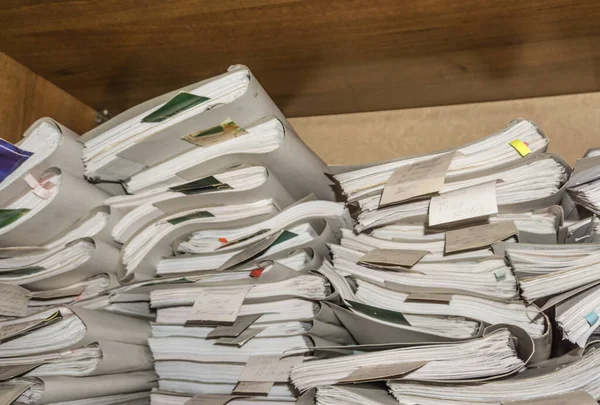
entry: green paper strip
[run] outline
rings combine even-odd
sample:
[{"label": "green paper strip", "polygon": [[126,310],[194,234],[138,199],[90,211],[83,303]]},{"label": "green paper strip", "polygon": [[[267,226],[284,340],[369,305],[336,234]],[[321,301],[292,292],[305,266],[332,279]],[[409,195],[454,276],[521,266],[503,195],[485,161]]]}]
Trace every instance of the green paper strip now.
[{"label": "green paper strip", "polygon": [[24,215],[30,211],[30,209],[0,209],[0,229],[13,223],[19,219]]},{"label": "green paper strip", "polygon": [[411,326],[402,313],[365,304],[354,301],[346,300],[347,304],[353,309],[361,313],[374,318],[384,321],[401,325]]},{"label": "green paper strip", "polygon": [[217,179],[213,176],[209,176],[204,178],[183,184],[176,186],[170,188],[171,191],[180,192],[187,195],[199,194],[202,193],[218,190],[232,189],[232,187],[225,183],[222,183]]},{"label": "green paper strip", "polygon": [[209,100],[209,98],[192,94],[191,93],[181,92],[174,97],[157,110],[148,115],[142,119],[142,122],[151,123],[156,123],[161,122],[178,114],[184,111],[194,107]]},{"label": "green paper strip", "polygon": [[215,216],[211,213],[207,211],[198,211],[200,212],[196,212],[179,217],[171,219],[166,222],[168,222],[173,225],[176,225],[180,223],[195,219],[213,217]]}]

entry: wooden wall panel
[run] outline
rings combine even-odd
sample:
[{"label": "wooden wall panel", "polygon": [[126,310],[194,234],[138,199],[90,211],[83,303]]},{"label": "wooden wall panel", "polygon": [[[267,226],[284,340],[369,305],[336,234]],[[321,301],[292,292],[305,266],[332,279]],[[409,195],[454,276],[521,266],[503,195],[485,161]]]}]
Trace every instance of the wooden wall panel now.
[{"label": "wooden wall panel", "polygon": [[571,166],[588,148],[600,147],[600,92],[581,94],[447,106],[324,116],[291,118],[291,123],[304,141],[329,164],[353,164],[373,162],[426,153],[458,146],[481,138],[503,128],[514,118],[524,118],[534,121],[550,139],[549,151],[563,156]]},{"label": "wooden wall panel", "polygon": [[1,137],[13,143],[21,139],[23,133],[33,122],[42,117],[48,116],[53,118],[79,134],[86,132],[96,125],[96,114],[93,109],[10,58],[0,51],[0,109]]},{"label": "wooden wall panel", "polygon": [[223,72],[230,63],[247,64],[288,116],[300,116],[381,110],[552,95],[600,90],[600,2],[592,0],[283,0],[116,0],[90,1],[3,0],[0,4],[0,48],[23,64],[97,109],[108,108],[112,114],[171,89]]}]

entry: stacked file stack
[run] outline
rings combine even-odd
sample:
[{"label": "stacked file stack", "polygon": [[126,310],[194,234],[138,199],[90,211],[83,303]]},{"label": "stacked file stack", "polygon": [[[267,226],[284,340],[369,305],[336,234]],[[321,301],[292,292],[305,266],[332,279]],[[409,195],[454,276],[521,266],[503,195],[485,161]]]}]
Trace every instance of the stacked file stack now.
[{"label": "stacked file stack", "polygon": [[111,195],[85,181],[80,156],[82,146],[77,142],[75,134],[49,118],[43,118],[34,123],[25,134],[24,139],[15,146],[1,140],[3,169],[0,184],[2,198],[0,204],[0,283],[22,286],[29,290],[28,313],[33,313],[55,305],[74,303],[79,299],[91,296],[118,285],[116,274],[119,252],[110,235],[110,210],[102,203]]},{"label": "stacked file stack", "polygon": [[[341,297],[343,306],[329,305],[357,342],[354,354],[310,361],[294,366],[290,375],[296,388],[310,396],[316,390],[317,404],[390,404],[419,405],[507,404],[516,401],[539,400],[543,403],[594,403],[600,396],[600,384],[592,373],[600,358],[589,344],[592,331],[600,324],[598,316],[600,293],[595,258],[598,246],[592,244],[562,245],[565,227],[561,202],[571,170],[560,157],[544,153],[548,142],[541,132],[529,121],[517,121],[486,139],[454,150],[357,169],[335,175],[349,203],[357,205],[358,224],[353,230],[345,229],[339,245],[331,244],[333,263],[324,262],[320,269]],[[580,345],[579,350],[561,341],[552,346],[552,323],[544,310],[557,305],[555,319],[565,338]],[[348,387],[348,383],[365,383],[385,380],[392,396],[378,385],[361,384]]]},{"label": "stacked file stack", "polygon": [[[328,279],[316,272],[329,252],[327,244],[339,242],[342,229],[352,227],[352,220],[344,204],[331,201],[335,199],[329,168],[300,139],[248,69],[238,65],[223,74],[146,102],[118,116],[82,137],[85,175],[96,184],[109,188],[120,182],[129,195],[117,195],[105,200],[115,219],[111,237],[122,245],[118,275],[123,286],[78,303],[85,308],[102,308],[156,320],[149,343],[154,356],[159,388],[152,395],[152,404],[182,404],[194,395],[265,395],[269,404],[294,402],[296,394],[288,382],[291,365],[301,362],[315,346],[355,344],[325,301],[334,298]],[[281,368],[274,374],[252,370],[268,370],[269,365]]]},{"label": "stacked file stack", "polygon": [[1,141],[3,171],[0,185],[2,200],[0,231],[0,339],[0,390],[3,404],[87,403],[104,404],[148,404],[151,387],[155,386],[156,376],[152,370],[152,356],[147,344],[150,328],[148,322],[112,314],[65,306],[120,285],[116,273],[119,261],[119,250],[110,236],[110,210],[102,204],[110,194],[85,181],[80,156],[82,148],[73,133],[52,120],[45,117],[32,125],[21,142],[15,146]]}]

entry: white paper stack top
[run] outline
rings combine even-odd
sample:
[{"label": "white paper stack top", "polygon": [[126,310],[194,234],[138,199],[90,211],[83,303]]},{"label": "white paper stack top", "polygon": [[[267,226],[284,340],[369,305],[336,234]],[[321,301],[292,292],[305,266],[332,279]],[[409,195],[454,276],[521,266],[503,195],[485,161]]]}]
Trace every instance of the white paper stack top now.
[{"label": "white paper stack top", "polygon": [[266,214],[272,214],[278,211],[273,204],[271,199],[264,199],[251,203],[207,207],[197,210],[192,210],[175,214],[162,218],[160,221],[154,222],[145,227],[130,239],[124,247],[122,251],[122,260],[129,274],[143,259],[152,249],[155,245],[162,237],[167,235],[176,228],[194,223],[203,224],[231,221]]},{"label": "white paper stack top", "polygon": [[83,153],[83,158],[86,176],[94,177],[94,172],[99,169],[108,166],[115,160],[117,154],[138,142],[166,128],[218,105],[230,103],[245,93],[250,80],[247,70],[240,69],[233,72],[222,75],[208,82],[201,82],[196,88],[188,89],[187,93],[209,99],[199,103],[167,120],[158,122],[143,122],[143,118],[160,109],[164,104],[148,109],[141,110],[139,114],[117,125],[100,135],[86,142]]},{"label": "white paper stack top", "polygon": [[[496,180],[496,201],[499,206],[517,204],[539,200],[555,195],[566,181],[568,176],[567,170],[563,164],[549,156],[545,158],[523,161],[520,165],[477,177],[452,182],[448,177],[440,192],[442,194]],[[358,231],[413,218],[423,218],[427,215],[430,199],[411,201],[388,207],[379,208],[380,194],[356,198],[360,208]]]},{"label": "white paper stack top", "polygon": [[[342,382],[382,380],[404,374],[400,379],[423,381],[447,381],[493,377],[515,372],[522,368],[524,364],[517,354],[511,341],[511,334],[504,328],[482,338],[450,345],[436,345],[386,350],[305,362],[294,367],[291,374],[292,383],[301,391],[320,386],[331,385]],[[380,370],[398,367],[387,375]],[[407,367],[403,373],[398,371],[403,364]],[[353,379],[353,373],[360,373],[360,378]]]},{"label": "white paper stack top", "polygon": [[600,314],[600,286],[597,285],[577,294],[556,306],[556,322],[563,332],[563,338],[584,347],[589,342],[591,337],[600,325],[600,319],[598,314]]},{"label": "white paper stack top", "polygon": [[570,188],[568,191],[573,200],[576,204],[584,207],[592,212],[596,214],[600,214],[600,179],[593,181]]},{"label": "white paper stack top", "polygon": [[105,201],[113,210],[126,213],[116,224],[112,231],[113,239],[120,243],[124,243],[143,226],[149,222],[163,215],[162,211],[153,205],[154,203],[184,196],[218,191],[226,198],[227,192],[249,190],[264,184],[267,178],[267,169],[261,166],[251,166],[232,170],[180,184],[169,188],[165,187],[160,187],[138,194],[112,197]]},{"label": "white paper stack top", "polygon": [[152,167],[132,176],[124,185],[130,193],[136,193],[155,184],[160,183],[171,185],[176,185],[181,182],[177,173],[193,167],[202,162],[211,160],[227,154],[243,153],[260,154],[271,152],[282,146],[285,134],[283,124],[277,118],[270,118],[251,126],[246,127],[247,134],[220,143],[206,148],[199,147],[158,165]]},{"label": "white paper stack top", "polygon": [[[506,404],[518,401],[538,400],[540,404],[591,404],[595,402],[580,396],[568,397],[575,392],[584,391],[596,400],[600,398],[600,381],[597,377],[597,370],[600,365],[600,354],[598,350],[591,349],[582,358],[565,365],[558,364],[553,367],[538,370],[533,369],[509,378],[476,384],[432,384],[421,382],[400,381],[396,380],[388,382],[391,392],[401,405],[453,405]],[[549,399],[559,397],[553,402]]]},{"label": "white paper stack top", "polygon": [[[549,140],[543,136],[535,125],[528,121],[517,121],[511,123],[507,128],[479,141],[457,148],[448,171],[448,179],[450,180],[454,177],[466,175],[474,175],[480,172],[502,167],[514,162],[518,162],[522,158],[509,143],[515,140],[519,140],[527,143],[530,150],[535,154],[546,150]],[[437,153],[404,159],[339,174],[335,177],[340,183],[349,202],[356,201],[362,197],[381,193],[385,184],[396,169],[404,165],[428,159],[428,158],[448,152],[444,151]]]},{"label": "white paper stack top", "polygon": [[531,302],[543,297],[548,297],[559,294],[599,281],[600,255],[597,244],[577,244],[556,246],[551,245],[516,244],[507,246],[506,253],[517,276],[522,295],[527,301]]}]

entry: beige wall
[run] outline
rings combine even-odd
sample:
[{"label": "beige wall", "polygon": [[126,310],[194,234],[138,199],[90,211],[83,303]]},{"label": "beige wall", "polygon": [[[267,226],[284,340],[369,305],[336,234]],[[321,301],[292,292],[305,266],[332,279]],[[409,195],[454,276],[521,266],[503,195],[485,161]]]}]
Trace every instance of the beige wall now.
[{"label": "beige wall", "polygon": [[448,106],[324,116],[292,118],[291,122],[305,142],[329,164],[349,164],[370,162],[429,152],[459,145],[482,137],[502,128],[512,119],[521,117],[535,121],[550,139],[550,151],[563,155],[571,165],[590,147],[600,147],[600,92],[583,94]]}]

